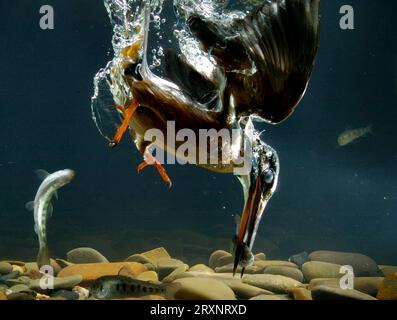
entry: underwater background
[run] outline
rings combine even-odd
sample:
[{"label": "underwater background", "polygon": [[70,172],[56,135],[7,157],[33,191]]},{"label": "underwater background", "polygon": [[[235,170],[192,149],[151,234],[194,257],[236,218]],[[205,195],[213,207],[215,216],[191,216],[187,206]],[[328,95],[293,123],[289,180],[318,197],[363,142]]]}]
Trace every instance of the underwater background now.
[{"label": "underwater background", "polygon": [[[0,1],[0,75],[0,257],[29,261],[35,261],[37,250],[37,239],[33,229],[33,214],[25,209],[25,203],[33,199],[40,182],[33,172],[40,167],[51,172],[64,168],[72,168],[77,172],[76,180],[59,192],[60,199],[55,202],[53,218],[49,222],[49,243],[52,256],[64,257],[69,249],[85,246],[96,248],[111,260],[121,260],[131,254],[164,245],[172,255],[191,263],[206,262],[210,253],[219,248],[228,250],[235,228],[233,215],[241,213],[243,205],[242,187],[234,176],[216,174],[194,166],[169,165],[165,167],[174,184],[170,191],[152,167],[138,175],[135,170],[142,158],[131,141],[125,138],[119,148],[109,149],[106,142],[99,134],[91,118],[90,101],[93,91],[93,77],[112,57],[111,43],[112,29],[102,0],[36,1],[16,0],[11,2]],[[395,14],[397,5],[395,1],[344,0],[340,1],[321,1],[322,25],[319,54],[306,95],[293,115],[285,122],[276,126],[257,124],[259,130],[266,130],[261,138],[278,151],[281,166],[278,189],[266,208],[253,251],[264,252],[272,259],[285,258],[300,251],[331,250],[358,252],[369,255],[379,264],[397,264],[397,139],[397,40]],[[345,147],[338,147],[337,138],[347,128],[365,127],[372,124],[373,133]],[[39,7],[45,4],[53,5],[55,13],[55,29],[47,31],[39,29]],[[341,30],[339,8],[348,3],[355,9],[355,30]],[[163,12],[173,18],[172,5],[167,4]]]}]

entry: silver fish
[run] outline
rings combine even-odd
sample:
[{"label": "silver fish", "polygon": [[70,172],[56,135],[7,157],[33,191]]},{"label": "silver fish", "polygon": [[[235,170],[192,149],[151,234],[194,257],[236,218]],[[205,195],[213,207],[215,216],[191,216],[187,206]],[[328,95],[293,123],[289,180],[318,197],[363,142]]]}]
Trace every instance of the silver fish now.
[{"label": "silver fish", "polygon": [[50,174],[43,170],[37,170],[36,173],[39,177],[44,179],[39,188],[33,201],[26,204],[26,209],[34,211],[35,231],[38,237],[39,243],[39,250],[37,258],[37,264],[40,268],[45,265],[50,265],[50,260],[48,251],[47,234],[47,221],[49,217],[51,217],[53,209],[51,202],[53,196],[57,197],[57,190],[72,181],[75,175],[74,171],[70,169],[64,169]]},{"label": "silver fish", "polygon": [[119,275],[115,276],[104,276],[97,279],[91,286],[90,291],[95,298],[100,299],[117,299],[131,297],[140,297],[150,295],[158,295],[166,297],[168,299],[173,299],[175,292],[180,288],[179,284],[157,284],[147,281],[143,281],[124,276]]},{"label": "silver fish", "polygon": [[337,141],[339,146],[341,147],[345,146],[362,137],[364,137],[369,134],[372,133],[372,125],[368,125],[370,126],[354,129],[346,130],[339,135]]}]

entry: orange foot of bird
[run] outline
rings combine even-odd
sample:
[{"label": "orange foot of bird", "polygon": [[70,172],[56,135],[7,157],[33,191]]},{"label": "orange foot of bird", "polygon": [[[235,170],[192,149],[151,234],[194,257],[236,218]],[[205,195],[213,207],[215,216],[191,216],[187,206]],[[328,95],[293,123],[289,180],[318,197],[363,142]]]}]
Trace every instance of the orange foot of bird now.
[{"label": "orange foot of bird", "polygon": [[144,153],[144,158],[145,160],[138,166],[137,171],[139,173],[146,167],[149,165],[154,165],[165,183],[167,183],[170,189],[172,186],[172,182],[161,163],[155,159],[155,158],[147,149]]},{"label": "orange foot of bird", "polygon": [[127,130],[131,119],[132,117],[139,105],[138,101],[134,99],[126,109],[121,106],[116,105],[116,108],[124,114],[124,118],[122,123],[120,127],[118,129],[113,139],[109,144],[110,147],[114,147],[118,145],[120,142],[123,136]]}]

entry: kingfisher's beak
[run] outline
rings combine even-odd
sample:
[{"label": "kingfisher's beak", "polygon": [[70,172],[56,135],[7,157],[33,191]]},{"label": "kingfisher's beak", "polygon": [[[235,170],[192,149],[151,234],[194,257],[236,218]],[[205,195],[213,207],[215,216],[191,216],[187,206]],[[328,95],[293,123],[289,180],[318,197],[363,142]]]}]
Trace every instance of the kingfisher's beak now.
[{"label": "kingfisher's beak", "polygon": [[250,265],[252,263],[249,258],[250,250],[250,244],[253,243],[254,238],[254,234],[256,230],[263,212],[264,210],[263,201],[261,201],[262,197],[262,191],[260,178],[257,178],[254,184],[254,186],[250,192],[241,218],[239,231],[236,240],[233,274],[235,274],[238,265],[242,265],[243,269],[241,275],[242,277],[246,266]]},{"label": "kingfisher's beak", "polygon": [[258,155],[258,161],[256,166],[252,170],[250,176],[250,182],[248,187],[248,194],[237,234],[234,240],[235,244],[233,273],[234,275],[239,264],[242,268],[241,276],[243,276],[245,268],[255,262],[251,251],[253,246],[257,231],[260,222],[267,203],[273,194],[276,188],[278,179],[278,159],[276,153],[273,151]]}]

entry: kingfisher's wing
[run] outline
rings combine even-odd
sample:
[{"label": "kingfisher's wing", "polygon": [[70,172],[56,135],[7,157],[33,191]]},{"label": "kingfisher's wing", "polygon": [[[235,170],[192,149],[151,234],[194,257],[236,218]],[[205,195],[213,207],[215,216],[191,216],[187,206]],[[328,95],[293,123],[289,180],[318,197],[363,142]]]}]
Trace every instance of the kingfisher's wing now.
[{"label": "kingfisher's wing", "polygon": [[231,26],[223,26],[218,23],[196,16],[189,17],[188,22],[191,31],[200,41],[204,49],[208,50],[218,63],[226,72],[228,84],[225,91],[224,107],[228,107],[229,101],[234,101],[235,106],[232,106],[238,117],[249,115],[256,115],[271,123],[278,123],[284,120],[292,113],[304,94],[311,74],[317,52],[319,39],[319,6],[320,0],[265,0],[261,6],[243,19],[236,20]]},{"label": "kingfisher's wing", "polygon": [[165,77],[179,86],[185,94],[189,95],[192,100],[200,103],[208,108],[208,110],[213,110],[217,106],[219,95],[217,85],[210,79],[209,79],[200,73],[189,63],[188,63],[183,55],[177,55],[173,49],[167,49],[165,57]]}]

